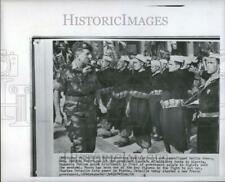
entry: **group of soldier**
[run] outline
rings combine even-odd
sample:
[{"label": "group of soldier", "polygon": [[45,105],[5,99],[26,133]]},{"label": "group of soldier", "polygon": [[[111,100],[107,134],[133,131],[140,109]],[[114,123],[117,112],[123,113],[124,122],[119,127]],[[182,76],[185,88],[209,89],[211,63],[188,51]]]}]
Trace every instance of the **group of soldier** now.
[{"label": "group of soldier", "polygon": [[[64,124],[67,130],[68,135],[72,143],[71,152],[79,152],[90,153],[94,152],[97,136],[105,138],[114,136],[117,130],[120,138],[114,143],[120,147],[128,145],[134,141],[140,146],[138,153],[147,153],[151,152],[151,140],[163,141],[167,152],[171,153],[171,145],[179,152],[183,152],[189,148],[191,124],[193,120],[197,121],[197,153],[218,153],[219,145],[219,67],[220,59],[217,54],[210,54],[204,57],[200,60],[193,57],[188,57],[177,55],[171,55],[166,58],[155,58],[141,54],[133,55],[118,55],[113,45],[113,42],[109,42],[105,51],[101,58],[94,60],[92,54],[93,48],[89,43],[82,41],[75,41],[71,48],[66,48],[65,42],[58,42],[54,46],[54,98],[55,126]],[[63,103],[60,101],[63,96]]]}]

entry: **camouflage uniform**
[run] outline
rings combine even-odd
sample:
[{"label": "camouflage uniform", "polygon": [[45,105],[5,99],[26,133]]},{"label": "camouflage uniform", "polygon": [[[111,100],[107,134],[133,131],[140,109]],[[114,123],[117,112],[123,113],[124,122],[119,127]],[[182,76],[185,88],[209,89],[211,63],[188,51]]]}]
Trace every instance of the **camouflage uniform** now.
[{"label": "camouflage uniform", "polygon": [[64,56],[62,52],[61,52],[57,54],[53,57],[53,79],[57,79],[55,78],[60,77],[60,74],[61,72],[66,66],[71,64],[72,58],[72,54],[68,53],[67,52]]},{"label": "camouflage uniform", "polygon": [[[59,53],[54,55],[53,60],[53,80],[59,79],[61,74],[62,70],[71,64],[72,58],[73,57],[71,53],[67,53],[63,54],[62,52]],[[61,93],[56,91],[54,91],[54,95],[55,93],[60,100],[62,97]],[[56,114],[56,110],[55,112],[57,105],[56,107],[54,103],[53,107],[54,106],[53,110],[54,112],[54,122],[55,120]],[[63,118],[64,122],[66,122],[66,118]]]},{"label": "camouflage uniform", "polygon": [[73,145],[71,148],[71,152],[80,152],[89,153],[95,151],[96,133],[97,124],[96,121],[96,108],[94,102],[96,95],[96,91],[99,87],[99,86],[95,72],[93,70],[91,73],[85,74],[78,70],[72,69],[70,66],[66,69],[62,70],[60,78],[59,77],[57,81],[61,84],[65,94],[65,98],[64,111],[67,117],[69,123],[67,126],[68,135]]}]

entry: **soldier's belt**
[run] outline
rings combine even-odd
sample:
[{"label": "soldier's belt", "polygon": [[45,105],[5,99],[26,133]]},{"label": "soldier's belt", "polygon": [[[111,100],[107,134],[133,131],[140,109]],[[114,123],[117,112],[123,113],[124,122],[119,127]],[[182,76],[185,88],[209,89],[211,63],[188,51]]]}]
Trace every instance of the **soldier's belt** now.
[{"label": "soldier's belt", "polygon": [[171,108],[182,107],[184,103],[183,99],[168,99],[170,100],[161,101],[161,105],[163,109]]},{"label": "soldier's belt", "polygon": [[65,102],[71,101],[72,102],[82,102],[93,101],[94,95],[92,94],[88,95],[78,96],[65,96]]},{"label": "soldier's belt", "polygon": [[203,113],[201,111],[198,116],[199,117],[206,118],[210,118],[219,117],[219,112]]},{"label": "soldier's belt", "polygon": [[117,99],[121,99],[127,97],[128,93],[128,91],[121,91],[123,92],[118,92],[113,94],[113,97]]},{"label": "soldier's belt", "polygon": [[154,90],[150,92],[150,95],[161,95],[163,91],[164,90]]}]

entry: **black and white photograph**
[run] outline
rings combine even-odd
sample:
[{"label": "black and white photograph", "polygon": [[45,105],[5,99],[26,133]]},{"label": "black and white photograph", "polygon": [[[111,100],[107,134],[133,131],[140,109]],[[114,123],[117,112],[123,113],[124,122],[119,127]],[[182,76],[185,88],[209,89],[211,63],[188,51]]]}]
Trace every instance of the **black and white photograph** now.
[{"label": "black and white photograph", "polygon": [[60,0],[31,1],[21,0],[2,0],[1,5],[1,118],[1,181],[97,181],[121,181],[125,182],[148,181],[224,181],[225,177],[225,118],[225,36],[224,25],[225,1],[195,0],[138,0],[108,1]]},{"label": "black and white photograph", "polygon": [[76,40],[66,39],[55,39],[51,43],[52,48],[50,54],[53,68],[48,69],[53,71],[52,75],[53,87],[52,91],[53,121],[54,153],[140,153],[144,154],[151,153],[182,153],[186,154],[197,153],[215,154],[219,153],[219,99],[220,45],[219,38],[213,39],[208,38],[202,39],[148,39],[109,39],[80,39]]}]

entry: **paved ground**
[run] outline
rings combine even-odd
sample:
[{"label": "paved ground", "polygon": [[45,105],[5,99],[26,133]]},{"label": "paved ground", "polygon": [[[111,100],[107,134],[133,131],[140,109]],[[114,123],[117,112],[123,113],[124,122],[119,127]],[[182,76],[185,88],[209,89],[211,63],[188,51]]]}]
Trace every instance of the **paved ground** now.
[{"label": "paved ground", "polygon": [[[118,147],[112,143],[118,139],[118,135],[115,135],[115,136],[105,139],[98,137],[96,139],[96,146],[95,153],[124,153],[122,152],[128,153],[132,153],[140,149],[138,145],[134,142],[131,142],[130,145],[123,147]],[[69,139],[66,134],[66,131],[64,127],[59,127],[54,129],[54,149],[55,153],[69,153],[71,144]],[[163,141],[156,141],[152,140],[152,146],[150,152],[153,153],[164,153],[166,152],[164,146]],[[196,127],[192,127],[191,133],[191,140],[189,150],[185,151],[185,153],[196,153]],[[173,147],[172,149],[172,153],[177,153],[177,152]]]}]

